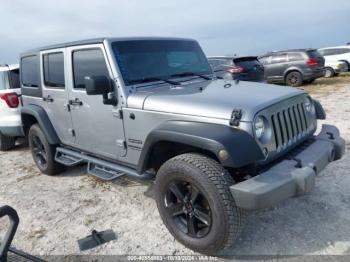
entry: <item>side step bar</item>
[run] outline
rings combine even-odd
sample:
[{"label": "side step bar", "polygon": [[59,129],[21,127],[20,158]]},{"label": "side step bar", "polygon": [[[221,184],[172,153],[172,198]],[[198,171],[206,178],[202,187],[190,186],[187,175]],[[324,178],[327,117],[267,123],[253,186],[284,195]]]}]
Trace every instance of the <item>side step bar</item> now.
[{"label": "side step bar", "polygon": [[146,180],[153,178],[155,176],[152,174],[147,172],[141,175],[138,174],[134,169],[114,163],[93,157],[80,152],[69,149],[59,147],[56,148],[55,161],[64,165],[69,166],[73,166],[77,165],[81,163],[87,163],[88,167],[87,172],[92,175],[106,181],[112,180],[122,176],[127,176],[132,177],[137,179]]}]

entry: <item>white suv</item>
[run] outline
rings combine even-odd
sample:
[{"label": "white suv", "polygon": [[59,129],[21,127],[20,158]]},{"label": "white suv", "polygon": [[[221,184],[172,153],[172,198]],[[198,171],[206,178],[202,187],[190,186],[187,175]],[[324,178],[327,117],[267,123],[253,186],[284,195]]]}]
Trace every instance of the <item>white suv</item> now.
[{"label": "white suv", "polygon": [[19,96],[21,91],[19,81],[19,65],[0,65],[0,150],[9,150],[15,146],[16,138],[22,136],[22,126],[20,113],[19,108],[20,104],[18,95]]},{"label": "white suv", "polygon": [[332,47],[318,49],[319,52],[327,59],[331,60],[342,61],[346,62],[348,72],[349,70],[350,72],[350,45],[346,45],[342,46]]}]

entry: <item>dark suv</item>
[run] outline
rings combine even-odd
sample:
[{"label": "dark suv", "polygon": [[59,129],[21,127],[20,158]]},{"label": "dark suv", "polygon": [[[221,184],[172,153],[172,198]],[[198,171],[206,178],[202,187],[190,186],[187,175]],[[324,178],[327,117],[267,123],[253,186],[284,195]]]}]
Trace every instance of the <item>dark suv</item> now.
[{"label": "dark suv", "polygon": [[221,56],[219,57],[209,57],[208,59],[211,66],[217,77],[231,80],[234,79],[238,79],[243,81],[247,81],[260,82],[264,81],[264,68],[262,64],[258,60],[257,56],[244,56],[239,57],[235,56],[234,57],[226,56]]},{"label": "dark suv", "polygon": [[324,76],[324,71],[325,59],[317,50],[311,49],[297,49],[291,50],[271,52],[259,57],[259,61],[264,65],[265,71],[265,78],[267,82],[272,83],[284,84],[295,87],[300,86],[304,83],[311,83],[316,79]]}]

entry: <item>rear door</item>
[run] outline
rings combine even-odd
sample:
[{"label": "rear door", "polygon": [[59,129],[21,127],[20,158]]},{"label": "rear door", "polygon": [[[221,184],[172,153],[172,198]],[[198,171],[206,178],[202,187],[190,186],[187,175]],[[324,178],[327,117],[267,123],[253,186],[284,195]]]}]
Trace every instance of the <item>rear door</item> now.
[{"label": "rear door", "polygon": [[284,54],[275,54],[271,55],[271,60],[268,66],[266,67],[265,68],[265,72],[266,78],[268,81],[275,82],[283,81],[284,72],[288,67],[287,58],[287,54],[283,53]]},{"label": "rear door", "polygon": [[124,135],[124,130],[123,121],[119,112],[120,104],[115,107],[111,105],[103,104],[103,99],[101,95],[87,95],[85,88],[84,79],[87,76],[106,76],[111,79],[113,79],[108,59],[103,44],[90,45],[75,47],[71,47],[67,48],[69,58],[69,79],[68,83],[69,95],[69,99],[71,103],[71,113],[74,126],[74,131],[76,138],[75,143],[75,147],[101,156],[113,159],[117,159],[126,155],[126,145]]},{"label": "rear door", "polygon": [[73,146],[75,139],[70,111],[68,104],[67,80],[65,76],[68,70],[67,68],[66,53],[65,47],[60,49],[50,50],[41,52],[40,56],[41,72],[43,98],[45,109],[52,124],[59,137],[64,144]]}]

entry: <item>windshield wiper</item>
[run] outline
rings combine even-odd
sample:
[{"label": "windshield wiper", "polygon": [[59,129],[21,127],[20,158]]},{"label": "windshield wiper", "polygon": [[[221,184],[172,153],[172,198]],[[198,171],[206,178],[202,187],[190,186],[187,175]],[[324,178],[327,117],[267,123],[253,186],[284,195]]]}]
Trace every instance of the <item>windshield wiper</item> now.
[{"label": "windshield wiper", "polygon": [[180,82],[172,81],[168,79],[154,77],[150,77],[148,78],[144,78],[140,79],[132,80],[127,83],[131,84],[135,84],[146,83],[157,81],[162,81],[166,83],[168,83],[172,85],[178,85],[179,83]]},{"label": "windshield wiper", "polygon": [[171,77],[180,77],[193,76],[197,76],[202,78],[206,80],[212,80],[212,78],[204,75],[192,72],[182,72],[184,73],[180,73],[171,75]]}]

